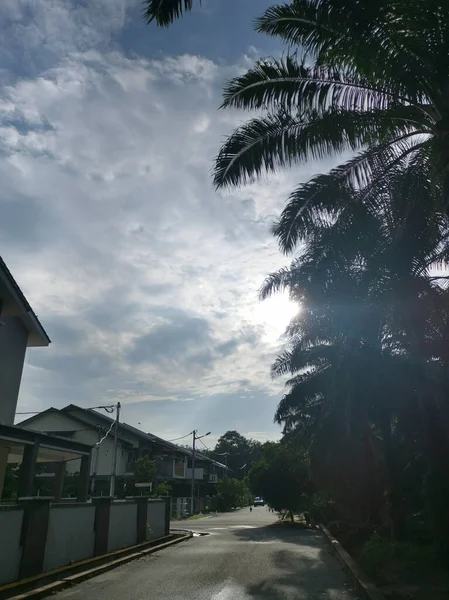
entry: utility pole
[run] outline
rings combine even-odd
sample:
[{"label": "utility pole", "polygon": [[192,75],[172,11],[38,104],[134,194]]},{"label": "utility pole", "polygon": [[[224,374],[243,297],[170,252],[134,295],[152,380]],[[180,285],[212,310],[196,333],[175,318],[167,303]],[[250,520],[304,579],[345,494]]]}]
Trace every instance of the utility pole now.
[{"label": "utility pole", "polygon": [[116,406],[116,415],[114,435],[113,464],[110,483],[110,497],[114,497],[115,493],[115,487],[117,467],[117,458],[118,436],[118,429],[121,405],[119,401]]},{"label": "utility pole", "polygon": [[192,462],[191,485],[191,505],[190,507],[192,516],[194,513],[194,497],[195,475],[195,442],[200,439],[209,435],[210,435],[211,431],[201,436],[197,436],[197,430],[192,430]]},{"label": "utility pole", "polygon": [[191,500],[190,511],[191,517],[194,513],[194,496],[195,474],[195,448],[196,436],[197,430],[193,430],[192,435],[193,435],[192,442],[192,461],[191,484]]},{"label": "utility pole", "polygon": [[98,469],[100,449],[100,445],[102,433],[101,427],[97,424],[98,440],[95,446],[96,451],[95,456],[94,466],[92,475],[90,495],[93,497],[95,492],[95,486],[97,473]]}]

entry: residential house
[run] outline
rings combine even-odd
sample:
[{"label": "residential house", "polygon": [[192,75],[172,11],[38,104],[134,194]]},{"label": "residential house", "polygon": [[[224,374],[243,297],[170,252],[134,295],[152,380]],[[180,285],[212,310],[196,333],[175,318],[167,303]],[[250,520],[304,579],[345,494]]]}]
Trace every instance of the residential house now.
[{"label": "residential house", "polygon": [[[106,413],[71,404],[61,409],[51,408],[27,419],[19,423],[19,427],[36,430],[68,438],[94,446],[90,472],[91,494],[108,493],[108,486],[113,468],[114,452],[113,418]],[[173,495],[186,496],[190,494],[191,470],[191,451],[174,444],[150,433],[146,433],[125,423],[119,423],[118,432],[117,463],[117,493],[127,495],[132,492],[135,479],[134,472],[134,462],[142,456],[148,456],[155,460],[157,469],[156,482],[167,481],[172,487]],[[211,492],[226,467],[220,463],[212,460],[200,453],[196,453],[195,470],[195,480],[205,495]],[[67,464],[67,474],[77,473],[78,465],[76,461]]]},{"label": "residential house", "polygon": [[[32,431],[23,431],[13,425],[15,416],[25,356],[28,347],[46,347],[51,341],[4,261],[0,257],[0,501],[2,496],[7,464],[21,464],[19,483],[19,496],[31,496],[34,491],[33,483],[37,464],[51,461],[55,464],[61,464],[74,459],[78,461],[80,473],[77,495],[79,499],[86,498],[91,447],[82,443],[74,443]],[[59,484],[60,478],[56,477],[54,481],[56,488]]]},{"label": "residential house", "polygon": [[16,409],[26,350],[29,347],[49,346],[50,342],[49,338],[32,309],[6,265],[0,256],[0,425],[13,425]]}]

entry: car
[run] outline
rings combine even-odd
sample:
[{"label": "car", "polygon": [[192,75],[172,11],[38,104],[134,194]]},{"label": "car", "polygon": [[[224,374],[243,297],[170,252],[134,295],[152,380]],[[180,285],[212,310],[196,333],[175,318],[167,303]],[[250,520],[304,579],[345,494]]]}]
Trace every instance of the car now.
[{"label": "car", "polygon": [[260,497],[256,497],[254,500],[254,506],[264,506],[265,504],[264,499]]}]

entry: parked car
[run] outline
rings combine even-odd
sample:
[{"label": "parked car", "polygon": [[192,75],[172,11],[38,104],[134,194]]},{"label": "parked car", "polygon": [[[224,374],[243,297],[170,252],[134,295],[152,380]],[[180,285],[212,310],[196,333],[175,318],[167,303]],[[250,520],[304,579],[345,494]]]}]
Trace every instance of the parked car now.
[{"label": "parked car", "polygon": [[254,500],[254,506],[264,506],[265,504],[264,499],[260,497],[256,497]]}]

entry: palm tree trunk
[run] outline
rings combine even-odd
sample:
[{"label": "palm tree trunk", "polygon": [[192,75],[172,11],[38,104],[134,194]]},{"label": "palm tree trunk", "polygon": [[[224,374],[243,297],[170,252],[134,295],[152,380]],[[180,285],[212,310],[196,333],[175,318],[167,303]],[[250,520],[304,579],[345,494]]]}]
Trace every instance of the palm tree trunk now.
[{"label": "palm tree trunk", "polygon": [[426,478],[425,487],[435,546],[441,559],[445,564],[449,565],[449,512],[448,508],[449,488],[449,451],[448,436],[445,424],[445,420],[433,406],[427,406],[427,423],[428,427],[427,444],[428,459],[430,464],[429,471]]},{"label": "palm tree trunk", "polygon": [[393,439],[391,425],[391,415],[385,410],[381,410],[380,424],[383,441],[385,457],[387,481],[388,506],[391,525],[391,539],[399,541],[404,540],[406,536],[405,523],[406,513],[404,504],[404,497],[401,487],[401,478],[397,463],[396,450],[393,444]]}]

